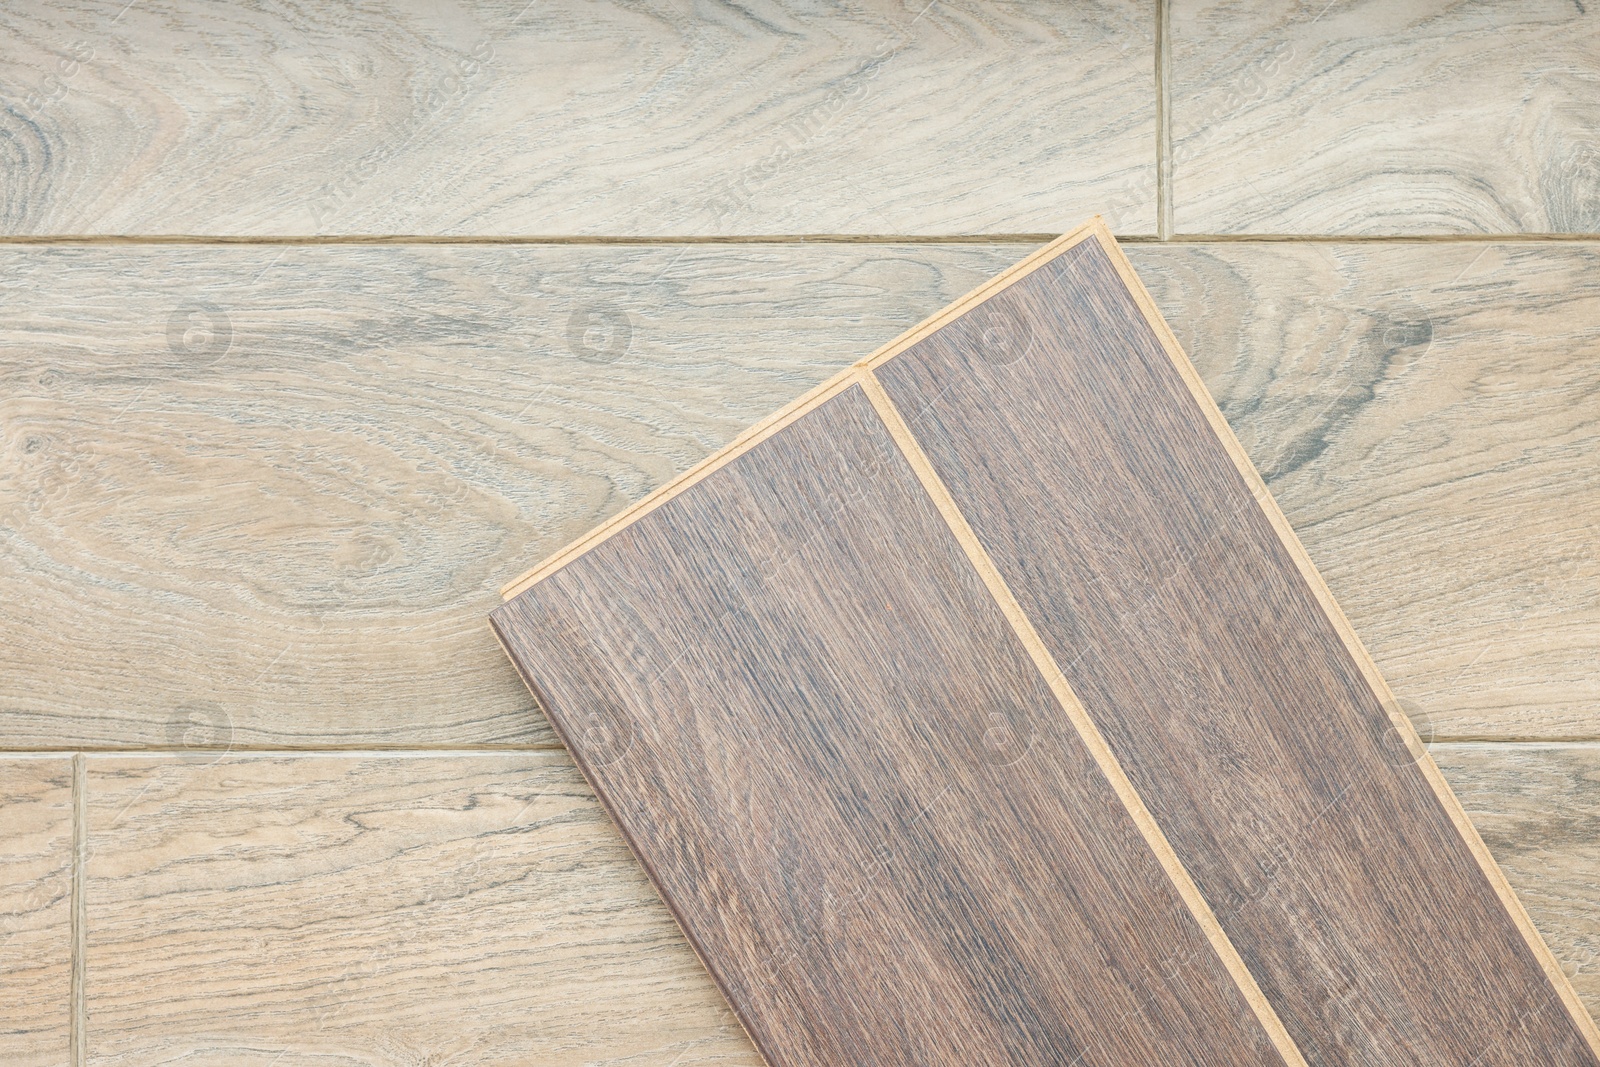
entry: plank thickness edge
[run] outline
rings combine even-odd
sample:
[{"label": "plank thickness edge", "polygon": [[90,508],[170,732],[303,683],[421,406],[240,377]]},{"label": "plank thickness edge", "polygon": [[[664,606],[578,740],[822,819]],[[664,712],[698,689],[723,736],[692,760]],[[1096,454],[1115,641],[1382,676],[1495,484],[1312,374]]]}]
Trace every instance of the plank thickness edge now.
[{"label": "plank thickness edge", "polygon": [[1413,757],[1435,795],[1542,968],[1551,985],[1596,1056],[1600,1058],[1600,1031],[1553,954],[1543,939],[1393,693],[1223,415],[1207,387],[1108,228],[1098,216],[1088,224],[1202,412],[1315,597]]},{"label": "plank thickness edge", "polygon": [[1024,648],[1141,835],[1284,1062],[1291,1067],[1307,1067],[1306,1061],[1192,878],[1080,701],[1056,662],[885,390],[868,368],[861,379],[861,386],[900,450]]},{"label": "plank thickness edge", "polygon": [[[600,789],[586,761],[569,739],[560,718],[548,714],[547,703],[519,665],[517,672],[535,703],[547,720],[599,804],[646,875],[652,889],[665,907],[684,942],[689,945],[702,967],[711,978],[730,1013],[764,1063],[771,1063],[765,1052],[765,1043],[757,1039],[755,1020],[746,1018],[735,998],[730,995],[729,987],[680,914],[677,902],[660,890],[661,882],[650,859],[637,845],[625,822],[619,818],[605,791]],[[513,666],[519,663],[492,615],[488,626]]]},{"label": "plank thickness edge", "polygon": [[1105,227],[1099,215],[1054,240],[824,382],[739,434],[732,442],[512,580],[500,589],[503,600],[510,600],[571,561],[720,468],[860,379],[860,371],[879,365],[959,315]]}]

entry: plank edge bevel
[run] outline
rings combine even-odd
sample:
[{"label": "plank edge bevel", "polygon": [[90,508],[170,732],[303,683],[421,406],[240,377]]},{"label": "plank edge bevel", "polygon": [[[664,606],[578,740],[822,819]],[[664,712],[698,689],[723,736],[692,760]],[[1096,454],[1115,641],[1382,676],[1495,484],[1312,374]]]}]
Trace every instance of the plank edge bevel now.
[{"label": "plank edge bevel", "polygon": [[887,361],[925,336],[1078,243],[1107,228],[1102,218],[1098,215],[1063,234],[806,393],[740,433],[730,443],[569,544],[560,549],[501,588],[504,601],[513,598],[664,503],[859,380],[862,372]]},{"label": "plank edge bevel", "polygon": [[1330,622],[1423,774],[1434,795],[1471,852],[1502,905],[1535,956],[1549,982],[1596,1057],[1600,1059],[1600,1030],[1498,865],[1370,655],[1204,383],[1108,227],[1097,217],[1092,224],[1096,237],[1207,420]]},{"label": "plank edge bevel", "polygon": [[860,384],[886,429],[992,598],[1098,768],[1247,1005],[1287,1067],[1307,1067],[1306,1060],[1180,858],[1061,669],[899,411],[870,368]]},{"label": "plank edge bevel", "polygon": [[538,707],[565,748],[569,757],[635,859],[639,863],[658,899],[662,902],[684,942],[688,944],[757,1054],[770,1067],[783,1067],[770,1059],[766,1051],[768,1045],[756,1036],[758,1032],[751,1020],[746,1018],[722,977],[686,924],[675,901],[661,891],[662,880],[647,856],[637,845],[625,822],[613,807],[606,791],[600,787],[580,751],[571,742],[560,719],[549,714],[547,701],[538,691],[512,650],[501,628],[496,614],[491,614],[488,620],[490,629]]}]

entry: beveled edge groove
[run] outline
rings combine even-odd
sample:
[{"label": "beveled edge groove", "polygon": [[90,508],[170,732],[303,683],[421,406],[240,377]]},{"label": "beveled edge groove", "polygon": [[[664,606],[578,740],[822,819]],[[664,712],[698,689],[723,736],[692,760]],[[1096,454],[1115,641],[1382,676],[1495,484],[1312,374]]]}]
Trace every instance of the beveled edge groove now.
[{"label": "beveled edge groove", "polygon": [[1282,1059],[1290,1067],[1307,1067],[1306,1061],[1196,885],[1050,653],[899,412],[871,370],[866,370],[860,384],[888,431],[1004,616],[1143,838]]},{"label": "beveled edge groove", "polygon": [[503,599],[510,600],[582,554],[683,491],[857,381],[862,371],[881,364],[954,318],[1096,232],[1095,227],[1106,226],[1099,215],[1054,240],[891,341],[738,435],[732,442],[500,588]]},{"label": "beveled edge groove", "polygon": [[86,987],[88,931],[86,894],[87,864],[89,856],[87,782],[87,759],[81,751],[72,755],[70,792],[71,814],[70,909],[69,986],[69,1064],[73,1067],[85,1067],[88,1061],[88,1020]]},{"label": "beveled edge groove", "polygon": [[1098,218],[1091,222],[1095,236],[1186,386],[1279,538],[1366,681],[1421,770],[1434,795],[1478,863],[1502,905],[1525,940],[1591,1051],[1600,1059],[1600,1031],[1532,921],[1393,693],[1218,407],[1211,394],[1110,231]]}]

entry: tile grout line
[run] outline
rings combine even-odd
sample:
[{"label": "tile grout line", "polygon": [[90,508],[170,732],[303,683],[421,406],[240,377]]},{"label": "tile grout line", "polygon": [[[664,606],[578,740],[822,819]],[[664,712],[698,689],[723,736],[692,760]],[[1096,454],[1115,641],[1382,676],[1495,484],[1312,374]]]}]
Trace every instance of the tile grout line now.
[{"label": "tile grout line", "polygon": [[85,890],[87,851],[87,798],[86,757],[81,751],[72,756],[71,798],[72,808],[72,838],[70,924],[71,937],[70,954],[70,1005],[69,1009],[70,1061],[73,1067],[84,1067],[87,1061],[87,1018],[85,989],[87,936]]},{"label": "tile grout line", "polygon": [[880,382],[870,369],[865,369],[859,383],[900,450],[1032,660],[1178,894],[1283,1060],[1292,1067],[1306,1067],[1306,1061],[1164,834],[1077,697],[1059,667]]},{"label": "tile grout line", "polygon": [[627,526],[738,457],[856,381],[859,371],[890,359],[910,345],[1080,241],[1091,239],[1101,221],[1095,217],[1049,242],[884,345],[738,435],[730,443],[526,571],[500,589],[503,599],[509,600]]},{"label": "tile grout line", "polygon": [[1155,39],[1155,71],[1156,151],[1157,239],[1163,242],[1171,240],[1173,230],[1172,176],[1171,157],[1171,97],[1169,84],[1170,22],[1170,0],[1156,0]]}]

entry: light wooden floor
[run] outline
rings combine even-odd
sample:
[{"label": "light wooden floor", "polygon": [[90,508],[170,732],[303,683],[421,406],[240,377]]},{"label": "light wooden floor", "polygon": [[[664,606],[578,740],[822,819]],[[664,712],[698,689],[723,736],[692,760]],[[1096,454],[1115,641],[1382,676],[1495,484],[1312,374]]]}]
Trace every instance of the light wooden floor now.
[{"label": "light wooden floor", "polygon": [[1255,3],[854,1],[842,6],[555,0],[395,4],[388,10],[164,0],[42,0],[0,12],[0,604],[0,1063],[147,1065],[754,1064],[757,1058],[518,682],[483,622],[499,584],[727,441],[739,430],[1093,212],[1107,216],[1318,564],[1591,1009],[1600,1008],[1600,12],[1572,0]]}]

